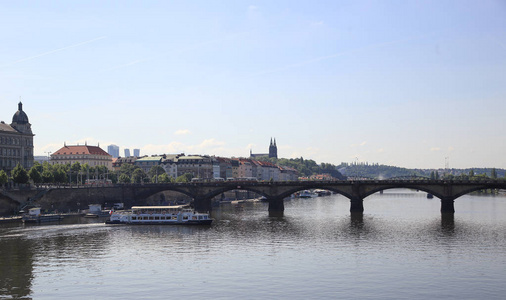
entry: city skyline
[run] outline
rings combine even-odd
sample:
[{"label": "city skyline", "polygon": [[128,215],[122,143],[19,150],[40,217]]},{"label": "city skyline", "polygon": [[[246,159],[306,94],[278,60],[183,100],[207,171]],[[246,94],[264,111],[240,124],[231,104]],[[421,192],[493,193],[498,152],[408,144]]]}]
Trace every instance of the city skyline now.
[{"label": "city skyline", "polygon": [[42,157],[66,144],[120,145],[121,149],[139,149],[143,155],[178,153],[239,157],[268,151],[269,139],[276,136],[279,158],[305,157],[321,163],[366,162],[412,168],[458,168],[487,167],[506,168],[506,128],[502,112],[506,110],[506,3],[492,1],[398,1],[384,2],[362,1],[320,1],[297,3],[290,1],[226,1],[220,4],[204,1],[167,3],[161,2],[123,2],[121,6],[111,2],[42,3],[22,2],[0,3],[0,16],[6,25],[0,31],[2,43],[0,65],[0,106],[4,108],[0,120],[11,123],[12,107],[22,100],[34,134],[34,154]]}]

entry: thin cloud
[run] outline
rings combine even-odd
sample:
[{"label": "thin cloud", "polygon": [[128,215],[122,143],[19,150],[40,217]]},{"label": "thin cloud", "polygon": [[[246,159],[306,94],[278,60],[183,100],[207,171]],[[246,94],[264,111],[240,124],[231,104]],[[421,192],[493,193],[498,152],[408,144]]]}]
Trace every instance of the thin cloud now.
[{"label": "thin cloud", "polygon": [[189,46],[176,49],[151,57],[139,59],[126,63],[118,65],[108,68],[100,70],[99,72],[106,72],[124,68],[132,66],[141,63],[163,58],[172,55],[176,54],[185,53],[189,51],[202,48],[207,45],[214,44],[218,44],[225,41],[230,40],[249,33],[248,31],[243,31],[245,32],[240,32],[233,34],[228,35],[218,39],[203,41]]},{"label": "thin cloud", "polygon": [[367,143],[367,141],[364,141],[359,144],[351,144],[350,147],[365,146]]},{"label": "thin cloud", "polygon": [[181,130],[177,130],[177,131],[173,133],[176,135],[187,135],[191,133],[191,131],[187,129],[179,129]]},{"label": "thin cloud", "polygon": [[379,43],[367,45],[362,47],[357,48],[339,52],[324,56],[322,56],[312,59],[288,65],[274,69],[262,71],[252,74],[252,76],[256,76],[263,75],[285,71],[294,68],[296,68],[311,64],[345,55],[363,51],[371,49],[378,48],[405,42],[422,38],[433,34],[434,32],[429,33],[420,35],[401,39]]},{"label": "thin cloud", "polygon": [[107,38],[106,36],[102,36],[97,38],[79,43],[61,48],[60,48],[46,52],[32,56],[18,60],[15,61],[4,65],[2,67],[10,66],[18,63],[28,61],[37,58],[52,54],[58,52],[69,49],[77,47],[91,43],[100,40]]}]

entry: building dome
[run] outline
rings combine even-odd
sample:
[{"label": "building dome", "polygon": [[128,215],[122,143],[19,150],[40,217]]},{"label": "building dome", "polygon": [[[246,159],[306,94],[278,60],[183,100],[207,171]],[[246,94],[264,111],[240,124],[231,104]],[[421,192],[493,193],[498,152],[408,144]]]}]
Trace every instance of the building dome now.
[{"label": "building dome", "polygon": [[13,124],[28,124],[29,122],[27,114],[22,110],[22,104],[20,101],[18,105],[18,110],[14,115],[12,121]]}]

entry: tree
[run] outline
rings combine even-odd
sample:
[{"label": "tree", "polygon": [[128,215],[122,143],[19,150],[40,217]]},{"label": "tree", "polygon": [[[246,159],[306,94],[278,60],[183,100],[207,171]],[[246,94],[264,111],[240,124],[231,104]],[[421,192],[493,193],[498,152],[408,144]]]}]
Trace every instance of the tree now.
[{"label": "tree", "polygon": [[42,165],[38,162],[34,162],[34,164],[32,168],[36,168],[39,173],[42,173],[43,171],[43,165]]},{"label": "tree", "polygon": [[21,184],[25,184],[27,183],[29,179],[28,172],[18,163],[16,167],[11,171],[12,178],[15,183]]},{"label": "tree", "polygon": [[122,183],[129,183],[131,182],[131,178],[126,174],[121,174],[119,177],[119,182]]},{"label": "tree", "polygon": [[189,173],[186,173],[182,175],[177,177],[176,180],[177,183],[184,183],[191,182],[191,180],[193,177],[193,175]]},{"label": "tree", "polygon": [[146,175],[142,169],[138,168],[133,172],[131,179],[131,182],[134,183],[142,183]]},{"label": "tree", "polygon": [[139,167],[131,164],[125,163],[123,163],[120,168],[119,172],[121,173],[119,174],[125,174],[129,176],[130,177],[136,169],[139,169]]},{"label": "tree", "polygon": [[496,179],[497,179],[497,173],[496,168],[492,168],[491,173],[491,178]]},{"label": "tree", "polygon": [[172,182],[172,178],[170,177],[165,173],[164,173],[160,175],[158,175],[157,182],[160,183],[168,183]]},{"label": "tree", "polygon": [[3,186],[6,182],[7,184],[8,178],[8,177],[5,171],[4,170],[0,170],[0,186]]},{"label": "tree", "polygon": [[33,166],[29,171],[28,174],[31,180],[36,184],[38,184],[42,182],[42,176],[40,172],[39,171],[37,166]]},{"label": "tree", "polygon": [[148,175],[150,178],[154,178],[155,179],[151,181],[153,182],[156,182],[157,176],[161,175],[162,174],[166,173],[164,169],[160,166],[158,165],[156,165],[151,167],[148,173]]},{"label": "tree", "polygon": [[90,167],[88,163],[86,163],[81,165],[81,170],[83,173],[83,175],[86,175],[86,179],[90,179]]},{"label": "tree", "polygon": [[54,176],[52,172],[46,169],[42,171],[42,182],[47,183],[53,183],[54,181]]},{"label": "tree", "polygon": [[68,182],[68,179],[65,171],[65,167],[62,166],[62,165],[58,165],[60,166],[54,170],[53,174],[54,182],[59,183],[64,183]]}]

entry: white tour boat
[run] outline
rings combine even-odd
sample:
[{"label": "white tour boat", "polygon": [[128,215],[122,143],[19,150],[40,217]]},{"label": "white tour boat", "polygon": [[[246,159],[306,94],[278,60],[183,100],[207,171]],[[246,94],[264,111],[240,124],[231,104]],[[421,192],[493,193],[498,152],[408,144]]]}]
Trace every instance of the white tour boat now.
[{"label": "white tour boat", "polygon": [[313,198],[318,197],[318,194],[309,190],[305,190],[303,191],[299,194],[299,198]]},{"label": "white tour boat", "polygon": [[208,213],[199,213],[188,207],[183,205],[179,205],[175,206],[135,206],[129,211],[117,211],[111,212],[110,219],[105,223],[110,224],[156,224],[179,225],[207,225],[211,224],[213,219],[211,219]]}]

